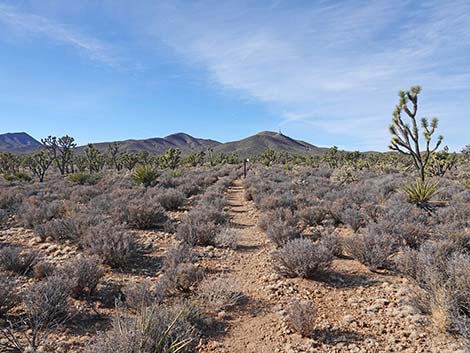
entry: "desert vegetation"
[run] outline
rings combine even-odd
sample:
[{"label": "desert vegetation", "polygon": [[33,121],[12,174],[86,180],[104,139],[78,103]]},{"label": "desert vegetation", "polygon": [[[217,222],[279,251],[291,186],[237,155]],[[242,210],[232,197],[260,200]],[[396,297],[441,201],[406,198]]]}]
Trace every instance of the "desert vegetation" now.
[{"label": "desert vegetation", "polygon": [[[282,352],[436,351],[451,346],[455,353],[470,347],[470,177],[469,148],[455,154],[442,147],[443,137],[433,137],[438,128],[438,119],[417,121],[419,86],[400,93],[390,129],[392,136],[390,153],[345,152],[333,147],[321,155],[294,155],[269,149],[250,159],[248,174],[244,179],[239,157],[202,151],[184,155],[178,149],[169,149],[161,156],[123,151],[114,143],[104,152],[91,144],[79,150],[71,136],[43,138],[43,149],[30,155],[0,154],[0,215],[0,352],[179,352],[240,351],[246,335],[270,342]],[[408,328],[403,328],[405,316],[413,320]],[[396,342],[386,337],[400,337]]]}]

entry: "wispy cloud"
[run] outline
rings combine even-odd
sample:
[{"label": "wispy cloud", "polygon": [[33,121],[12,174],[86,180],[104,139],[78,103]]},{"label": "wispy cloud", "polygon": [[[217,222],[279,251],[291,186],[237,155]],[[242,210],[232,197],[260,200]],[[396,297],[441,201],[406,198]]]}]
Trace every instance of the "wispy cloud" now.
[{"label": "wispy cloud", "polygon": [[[397,1],[349,1],[333,4],[327,1],[300,3],[276,1],[268,4],[262,2],[238,1],[221,2],[211,1],[188,2],[184,1],[159,2],[152,14],[151,33],[182,56],[185,60],[205,67],[212,81],[220,87],[232,90],[266,103],[284,116],[278,122],[283,125],[304,123],[338,135],[346,136],[360,133],[365,138],[372,138],[381,127],[386,131],[397,90],[421,83],[427,98],[441,97],[441,111],[458,103],[452,97],[454,91],[470,91],[470,16],[470,3],[466,0],[447,2],[434,0],[421,3],[409,0]],[[464,115],[469,108],[468,104],[459,110],[456,119],[470,128],[468,120]],[[381,141],[368,147],[385,149],[387,141]],[[355,126],[364,128],[359,133]]]},{"label": "wispy cloud", "polygon": [[57,22],[42,16],[21,11],[17,8],[13,6],[0,3],[0,25],[8,26],[12,30],[21,35],[34,36],[43,36],[55,42],[73,47],[85,54],[91,59],[111,66],[118,66],[120,61],[111,46],[96,38],[85,34],[62,23]]}]

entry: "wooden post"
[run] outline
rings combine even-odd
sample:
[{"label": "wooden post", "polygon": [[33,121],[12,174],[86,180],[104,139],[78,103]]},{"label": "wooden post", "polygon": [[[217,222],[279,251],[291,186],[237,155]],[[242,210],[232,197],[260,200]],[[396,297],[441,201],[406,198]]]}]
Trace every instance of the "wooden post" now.
[{"label": "wooden post", "polygon": [[244,159],[244,178],[246,178],[247,172],[247,162],[250,160],[248,159]]}]

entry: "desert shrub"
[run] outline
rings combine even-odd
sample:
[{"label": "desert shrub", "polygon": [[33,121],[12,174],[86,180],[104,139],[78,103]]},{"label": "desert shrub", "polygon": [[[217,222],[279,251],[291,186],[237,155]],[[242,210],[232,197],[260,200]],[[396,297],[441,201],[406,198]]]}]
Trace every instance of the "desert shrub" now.
[{"label": "desert shrub", "polygon": [[327,218],[328,214],[328,209],[322,204],[317,205],[319,206],[312,206],[304,208],[300,210],[299,209],[299,214],[300,218],[304,221],[306,225],[311,226],[321,225],[323,221]]},{"label": "desert shrub", "polygon": [[82,238],[82,245],[90,255],[96,255],[102,259],[105,264],[116,267],[124,265],[136,254],[136,245],[134,237],[126,228],[121,225],[117,225],[109,221],[107,221],[95,226],[90,227]]},{"label": "desert shrub", "polygon": [[213,222],[209,221],[206,222],[197,218],[191,217],[191,213],[186,217],[184,218],[183,222],[178,225],[176,233],[176,238],[190,245],[213,245],[216,236],[220,230],[220,226],[219,226]]},{"label": "desert shrub", "polygon": [[201,198],[199,202],[199,206],[203,208],[214,208],[219,210],[223,210],[226,205],[227,202],[225,198],[221,193],[208,190]]},{"label": "desert shrub", "polygon": [[300,334],[304,337],[312,337],[317,325],[317,312],[313,302],[308,300],[293,300],[288,307],[286,313],[286,318],[287,322],[291,329]]},{"label": "desert shrub", "polygon": [[281,248],[272,254],[275,269],[281,274],[288,277],[294,277],[311,278],[318,274],[318,273],[326,271],[330,266],[333,259],[333,254],[332,249],[329,249],[325,243],[319,242],[315,243],[309,239],[303,238],[297,238],[289,241]]},{"label": "desert shrub", "polygon": [[266,231],[267,236],[275,245],[279,247],[285,245],[289,241],[296,238],[300,237],[300,233],[297,226],[288,221],[278,219],[268,223]]},{"label": "desert shrub", "polygon": [[[284,192],[276,192],[275,194],[264,197],[262,199],[258,200],[257,204],[260,209],[265,211],[269,210],[273,210],[283,208],[294,210],[296,206],[294,195],[289,190]],[[256,198],[255,201],[256,203]]]},{"label": "desert shrub", "polygon": [[[23,301],[26,311],[25,315],[21,319],[17,327],[12,325],[3,332],[5,340],[0,341],[0,347],[9,352],[25,352],[27,351],[36,352],[53,330],[62,324],[70,318],[70,309],[68,299],[70,288],[67,279],[59,276],[51,276],[47,280],[39,282],[28,289],[23,296]],[[18,328],[26,326],[27,330],[25,334],[18,334]]]},{"label": "desert shrub", "polygon": [[381,214],[377,222],[369,224],[369,228],[375,228],[377,231],[386,233],[394,236],[402,244],[413,248],[417,248],[430,237],[430,222],[432,221],[424,210],[402,201],[398,199],[390,199],[385,208],[385,212]]},{"label": "desert shrub", "polygon": [[70,280],[72,288],[72,296],[75,298],[79,298],[85,296],[92,296],[100,280],[104,274],[104,271],[101,265],[101,262],[98,257],[94,256],[89,257],[79,257],[65,264],[61,269],[62,275]]},{"label": "desert shrub", "polygon": [[180,307],[156,306],[146,308],[142,308],[134,317],[117,316],[114,320],[111,330],[103,334],[98,335],[95,343],[86,348],[86,353],[131,353],[135,352],[144,353],[152,353],[189,352],[193,346],[193,342],[196,336],[196,330],[189,320],[188,311]]},{"label": "desert shrub", "polygon": [[357,231],[366,224],[367,220],[365,215],[359,207],[355,206],[350,206],[343,210],[340,217],[342,223],[347,225],[351,227],[352,230],[356,232]]},{"label": "desert shrub", "polygon": [[168,220],[168,216],[163,208],[153,200],[148,197],[144,197],[142,198],[123,200],[117,212],[117,217],[120,222],[124,223],[133,228],[140,229],[153,229],[163,227]]},{"label": "desert shrub", "polygon": [[231,279],[225,276],[212,276],[204,279],[198,286],[198,297],[202,305],[212,311],[217,312],[224,309],[228,309],[238,305],[244,296],[241,292],[237,284]]},{"label": "desert shrub", "polygon": [[33,285],[30,289],[25,292],[23,300],[26,306],[29,318],[34,325],[35,326],[47,327],[64,321],[69,315],[69,307],[68,298],[71,292],[71,283],[66,277],[55,275],[50,277],[46,280]]},{"label": "desert shrub", "polygon": [[16,284],[13,278],[3,274],[0,274],[0,320],[14,307],[19,303],[19,299],[16,290]]},{"label": "desert shrub", "polygon": [[184,292],[189,292],[194,288],[197,283],[201,281],[204,275],[204,270],[201,268],[191,263],[182,263],[177,266],[168,270],[165,274],[167,285],[166,292],[169,293],[177,291]]},{"label": "desert shrub", "polygon": [[387,233],[381,232],[371,229],[366,229],[363,234],[357,234],[345,240],[345,245],[348,252],[352,257],[368,267],[373,271],[383,268],[388,268],[390,265],[389,257],[397,251],[397,239]]},{"label": "desert shrub", "polygon": [[0,209],[0,229],[5,226],[8,221],[9,216],[6,210]]},{"label": "desert shrub", "polygon": [[73,183],[81,185],[93,185],[97,183],[101,178],[102,177],[96,174],[91,174],[80,172],[72,174],[69,176],[69,180]]},{"label": "desert shrub", "polygon": [[188,197],[196,195],[201,192],[201,187],[190,180],[188,180],[188,181],[178,186],[177,189],[183,193],[186,197]]},{"label": "desert shrub", "polygon": [[141,165],[137,166],[134,173],[132,177],[137,184],[140,184],[146,187],[152,186],[156,184],[158,176],[158,172],[155,167],[150,166],[146,165]]},{"label": "desert shrub", "polygon": [[33,267],[33,273],[35,278],[38,279],[43,279],[48,277],[55,273],[56,267],[53,263],[46,261],[42,261],[38,263]]},{"label": "desert shrub", "polygon": [[170,248],[165,252],[165,256],[163,261],[163,265],[165,269],[176,268],[179,264],[186,263],[190,263],[194,262],[195,258],[195,254],[191,246],[186,243],[181,243]]},{"label": "desert shrub", "polygon": [[156,295],[149,280],[145,280],[141,282],[132,282],[122,289],[126,305],[134,310],[138,310],[145,307],[148,307],[156,303]]},{"label": "desert shrub", "polygon": [[215,237],[214,241],[216,246],[224,248],[236,249],[239,245],[240,233],[237,229],[226,227],[228,228],[223,228]]},{"label": "desert shrub", "polygon": [[0,209],[4,210],[7,214],[13,214],[21,207],[24,196],[24,190],[19,190],[15,188],[11,189],[2,187],[0,190]]},{"label": "desert shrub", "polygon": [[69,239],[69,240],[78,241],[81,235],[81,230],[79,222],[75,219],[71,218],[57,218],[46,222],[47,223],[38,224],[34,226],[34,231],[43,241],[47,238],[50,237],[57,241]]},{"label": "desert shrub", "polygon": [[29,251],[23,251],[20,247],[12,246],[8,246],[0,249],[0,269],[7,271],[14,272],[20,274],[27,274],[33,267],[38,260],[38,256],[37,253]]},{"label": "desert shrub", "polygon": [[176,189],[167,189],[169,190],[159,192],[159,193],[156,197],[156,199],[164,209],[168,211],[172,210],[176,210],[182,206],[183,206],[186,200],[185,195],[180,191]]},{"label": "desert shrub", "polygon": [[331,250],[333,255],[337,257],[339,257],[343,255],[343,243],[342,238],[336,231],[329,229],[327,229],[322,232],[321,237],[321,241],[327,248]]},{"label": "desert shrub", "polygon": [[25,227],[32,228],[36,225],[48,222],[54,218],[59,218],[63,215],[65,211],[63,202],[57,200],[51,201],[40,201],[34,198],[29,198],[24,200],[20,210],[18,214],[22,220]]}]

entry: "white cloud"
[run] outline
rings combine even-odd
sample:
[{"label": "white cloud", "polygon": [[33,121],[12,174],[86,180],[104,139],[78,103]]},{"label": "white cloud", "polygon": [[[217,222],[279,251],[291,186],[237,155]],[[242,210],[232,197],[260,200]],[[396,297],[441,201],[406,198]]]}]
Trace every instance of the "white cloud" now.
[{"label": "white cloud", "polygon": [[113,66],[117,66],[119,62],[111,47],[103,42],[91,36],[88,36],[61,23],[56,22],[45,17],[39,15],[23,12],[12,6],[0,3],[0,24],[7,26],[19,34],[30,36],[44,36],[53,41],[62,44],[71,46],[86,54],[91,59],[97,61]]},{"label": "white cloud", "polygon": [[[453,105],[452,92],[459,90],[470,91],[470,15],[470,3],[466,1],[429,1],[425,3],[405,0],[396,2],[384,1],[350,1],[334,4],[324,1],[298,6],[292,2],[275,2],[274,6],[264,6],[247,1],[220,2],[212,1],[158,3],[152,15],[151,33],[187,60],[206,68],[212,81],[219,86],[264,102],[284,116],[279,124],[286,125],[303,121],[333,134],[353,137],[359,133],[364,137],[372,137],[381,128],[386,132],[398,90],[420,83],[429,99],[445,94],[440,106]],[[463,114],[468,105],[458,112],[457,118],[470,129]],[[387,141],[381,141],[368,147],[386,149]]]}]

